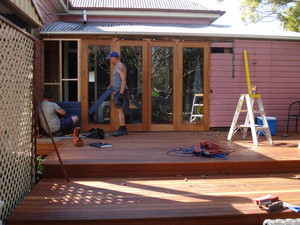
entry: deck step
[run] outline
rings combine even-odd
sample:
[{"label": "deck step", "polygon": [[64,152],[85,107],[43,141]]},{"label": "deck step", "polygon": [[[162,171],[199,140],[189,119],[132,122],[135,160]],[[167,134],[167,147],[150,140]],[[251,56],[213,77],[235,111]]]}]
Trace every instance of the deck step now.
[{"label": "deck step", "polygon": [[[191,176],[212,175],[229,174],[233,175],[254,174],[279,173],[291,173],[300,171],[300,165],[299,161],[295,160],[267,161],[250,161],[236,162],[221,160],[222,161],[217,161],[182,163],[124,163],[116,164],[112,163],[102,164],[63,164],[69,178],[98,178],[121,177],[151,177],[174,176]],[[44,178],[63,178],[64,176],[61,166],[58,164],[44,164],[45,172]]]},{"label": "deck step", "polygon": [[49,224],[62,225],[68,224],[77,225],[90,224],[129,225],[184,224],[188,225],[195,224],[208,225],[217,224],[228,225],[235,224],[252,225],[262,224],[265,219],[292,218],[297,218],[298,214],[286,209],[270,213],[265,212],[252,202],[252,199],[268,194],[277,195],[282,200],[291,204],[300,205],[300,198],[298,194],[299,178],[297,174],[275,174],[271,175],[233,176],[208,176],[145,178],[123,178],[91,179],[83,178],[73,179],[67,184],[64,179],[43,179],[29,194],[7,219],[7,225],[32,225]]},{"label": "deck step", "polygon": [[[288,173],[300,171],[300,157],[298,147],[299,135],[283,139],[279,136],[274,136],[274,145],[270,145],[264,137],[258,137],[261,139],[259,147],[254,147],[250,135],[247,140],[242,140],[237,134],[232,142],[226,141],[227,132],[196,133],[190,132],[168,133],[159,132],[155,133],[130,133],[129,135],[115,138],[110,136],[103,140],[83,138],[84,147],[77,147],[73,145],[72,138],[64,138],[58,142],[63,144],[59,149],[61,157],[69,177],[73,178],[126,177],[169,176],[184,175],[195,176],[205,174],[251,174],[274,173]],[[227,155],[227,159],[223,159],[207,157],[202,157],[185,154],[169,155],[168,152],[180,148],[191,148],[192,145],[207,141],[216,141],[221,147],[235,151]],[[57,157],[55,153],[48,157],[44,164],[46,178],[63,178],[62,170]],[[112,144],[112,148],[97,148],[89,146],[89,143],[103,141]]]}]

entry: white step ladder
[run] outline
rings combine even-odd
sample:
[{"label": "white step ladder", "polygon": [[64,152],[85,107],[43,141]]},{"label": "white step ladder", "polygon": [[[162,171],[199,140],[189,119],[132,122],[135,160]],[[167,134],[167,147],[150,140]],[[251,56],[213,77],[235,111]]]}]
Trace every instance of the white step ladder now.
[{"label": "white step ladder", "polygon": [[[260,94],[241,94],[239,99],[233,119],[228,135],[227,140],[230,141],[235,133],[239,130],[241,130],[242,134],[242,139],[245,139],[249,127],[251,130],[253,142],[257,147],[258,145],[258,141],[259,133],[261,132],[266,136],[269,143],[272,144],[272,138],[271,134],[264,109],[262,101],[261,96]],[[245,120],[245,123],[241,125],[237,125],[238,119],[241,112],[247,112]],[[263,124],[259,125],[255,124],[255,114],[259,114],[261,116]],[[257,110],[254,110],[254,106],[255,100],[257,100],[258,108]],[[244,100],[246,100],[246,105],[247,109],[242,109],[243,107]]]},{"label": "white step ladder", "polygon": [[201,109],[199,114],[199,111],[197,109],[197,107],[202,107],[202,111],[203,109],[203,103],[199,103],[202,102],[203,102],[203,94],[194,94],[192,110],[191,109],[190,123],[191,123],[197,119],[198,118],[203,119],[203,114],[201,114]]},{"label": "white step ladder", "polygon": [[[252,87],[251,85],[249,68],[248,61],[247,51],[243,50],[245,68],[248,94],[241,94],[239,99],[233,119],[227,138],[228,141],[231,141],[232,137],[238,130],[242,130],[242,138],[245,139],[248,129],[251,128],[253,143],[258,147],[258,138],[260,131],[266,136],[269,143],[272,144],[272,139],[270,131],[265,112],[263,106],[261,95],[256,93],[256,87]],[[240,112],[247,112],[245,120],[245,123],[241,125],[237,125],[238,120]],[[255,119],[253,115],[258,114],[261,116],[263,124],[259,125],[255,124]],[[257,100],[258,110],[254,110],[255,100]],[[242,109],[244,101],[246,99],[246,105],[247,109]]]}]

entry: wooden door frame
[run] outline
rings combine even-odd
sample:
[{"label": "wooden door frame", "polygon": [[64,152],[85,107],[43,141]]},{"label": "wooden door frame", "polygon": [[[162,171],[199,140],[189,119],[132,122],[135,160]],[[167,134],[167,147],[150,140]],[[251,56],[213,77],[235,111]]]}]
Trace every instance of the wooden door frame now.
[{"label": "wooden door frame", "polygon": [[143,91],[142,98],[142,124],[126,124],[126,125],[130,131],[148,131],[149,125],[149,114],[148,116],[149,107],[147,103],[147,93],[149,93],[149,88],[146,81],[148,76],[148,70],[149,72],[147,61],[148,60],[147,55],[147,50],[148,52],[147,46],[147,42],[146,42],[142,40],[139,41],[135,40],[117,40],[115,43],[115,50],[120,53],[122,51],[120,51],[122,46],[138,46],[142,47],[142,93]]},{"label": "wooden door frame", "polygon": [[[210,65],[209,50],[210,45],[209,42],[175,41],[169,42],[171,41],[162,41],[152,42],[148,49],[149,64],[150,66],[149,70],[149,74],[147,82],[149,85],[149,89],[151,92],[152,79],[151,70],[152,66],[151,55],[151,47],[173,47],[174,51],[173,66],[173,89],[174,87],[173,96],[173,124],[154,124],[150,124],[150,131],[202,131],[209,130],[209,100],[210,88],[209,69]],[[204,48],[204,64],[203,93],[204,97],[203,101],[204,105],[204,118],[203,123],[195,124],[182,124],[182,108],[183,104],[182,100],[183,90],[183,79],[182,75],[183,71],[183,47],[187,47]],[[149,112],[150,112],[149,118],[151,123],[151,116],[152,108],[151,95],[148,95],[148,101],[150,108]]]},{"label": "wooden door frame", "polygon": [[[178,83],[179,87],[178,89],[179,93],[178,102],[178,108],[177,110],[179,115],[177,123],[178,123],[178,130],[183,131],[205,131],[209,130],[209,104],[210,86],[209,71],[210,65],[209,50],[210,44],[207,42],[180,42],[178,45],[178,74],[179,72],[178,79]],[[203,95],[204,113],[203,111],[204,117],[203,122],[199,124],[183,124],[181,114],[182,116],[182,111],[183,103],[182,99],[183,93],[182,94],[183,88],[183,48],[187,47],[204,48],[204,65],[203,72],[204,70],[203,79]]]},{"label": "wooden door frame", "polygon": [[[112,110],[112,106],[110,112],[111,119],[111,123],[109,124],[89,124],[88,117],[89,119],[88,112],[89,107],[88,104],[88,100],[86,100],[88,97],[88,47],[91,46],[109,46],[112,51],[114,45],[112,45],[115,43],[110,40],[88,39],[83,39],[82,41],[81,50],[82,54],[81,61],[81,85],[81,101],[82,123],[82,129],[86,131],[92,128],[101,128],[106,130],[107,131],[112,131],[115,129],[112,114],[113,114]],[[112,99],[111,101],[110,99],[111,103],[112,105]]]},{"label": "wooden door frame", "polygon": [[[81,44],[81,61],[80,59],[81,67],[80,77],[81,83],[81,91],[82,127],[83,130],[87,130],[93,128],[102,128],[109,132],[118,128],[118,120],[114,107],[110,107],[110,112],[111,124],[88,124],[88,101],[85,99],[88,98],[88,46],[109,46],[111,51],[120,51],[121,46],[141,46],[143,50],[143,63],[142,86],[143,90],[142,105],[142,125],[129,124],[127,125],[130,131],[202,131],[209,130],[209,97],[210,91],[209,68],[210,64],[209,51],[210,44],[208,42],[182,41],[175,40],[171,41],[158,41],[142,40],[134,41],[113,39],[115,40],[82,39]],[[197,124],[182,124],[182,92],[183,88],[182,80],[183,63],[182,56],[184,47],[193,47],[204,48],[204,79],[203,83],[204,91],[204,118],[203,123]],[[151,75],[152,62],[151,47],[173,47],[173,107],[173,124],[151,124],[152,118],[152,101],[151,97],[152,83],[152,73]],[[113,66],[111,65],[110,79],[112,79]],[[114,103],[111,99],[111,105]]]},{"label": "wooden door frame", "polygon": [[174,107],[177,103],[178,99],[177,98],[178,95],[176,93],[178,86],[178,64],[177,66],[178,58],[178,54],[176,54],[176,52],[177,42],[173,41],[157,41],[153,42],[150,42],[148,46],[149,71],[149,75],[147,80],[149,93],[151,93],[152,89],[152,76],[151,72],[152,68],[152,57],[151,52],[152,54],[151,48],[154,47],[172,47],[173,49],[173,102],[173,124],[151,124],[152,118],[152,98],[151,94],[148,94],[148,98],[147,100],[149,107],[149,125],[150,131],[173,131],[177,130],[177,123],[176,123],[178,115],[178,110]]}]

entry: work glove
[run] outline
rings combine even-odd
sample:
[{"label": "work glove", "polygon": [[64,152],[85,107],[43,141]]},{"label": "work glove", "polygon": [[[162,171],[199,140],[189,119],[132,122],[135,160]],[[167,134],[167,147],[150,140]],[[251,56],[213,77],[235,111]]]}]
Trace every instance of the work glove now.
[{"label": "work glove", "polygon": [[119,103],[123,103],[123,101],[124,97],[123,94],[119,94],[118,99]]}]

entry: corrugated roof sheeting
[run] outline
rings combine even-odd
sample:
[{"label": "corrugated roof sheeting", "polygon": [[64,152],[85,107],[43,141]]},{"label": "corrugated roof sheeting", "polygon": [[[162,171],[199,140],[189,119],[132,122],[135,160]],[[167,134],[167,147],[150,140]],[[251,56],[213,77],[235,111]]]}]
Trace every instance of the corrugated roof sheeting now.
[{"label": "corrugated roof sheeting", "polygon": [[81,23],[76,23],[56,22],[46,27],[42,31],[42,33],[51,32],[49,33],[56,32],[88,32],[86,33],[93,32],[136,32],[136,33],[143,32],[171,32],[189,30],[197,28],[204,28],[204,26],[185,25],[184,27],[179,25],[169,24],[148,24],[126,23],[85,23],[87,24]]},{"label": "corrugated roof sheeting", "polygon": [[249,27],[236,27],[217,25],[191,25],[169,24],[149,24],[127,23],[78,23],[56,22],[44,28],[41,32],[41,34],[53,35],[55,34],[72,35],[85,34],[127,35],[146,35],[153,36],[157,35],[172,36],[211,37],[221,37],[244,38],[278,39],[291,40],[300,40],[300,33],[295,32],[266,30],[265,28],[257,28],[249,29]]},{"label": "corrugated roof sheeting", "polygon": [[139,9],[151,9],[172,10],[185,10],[198,11],[214,10],[204,6],[188,0],[69,0],[72,7],[77,8],[106,8]]}]

